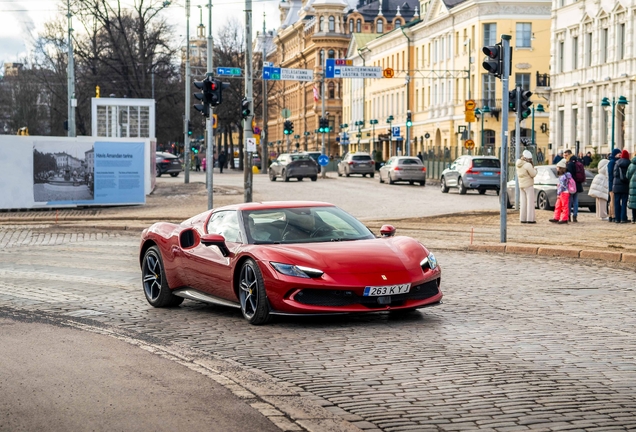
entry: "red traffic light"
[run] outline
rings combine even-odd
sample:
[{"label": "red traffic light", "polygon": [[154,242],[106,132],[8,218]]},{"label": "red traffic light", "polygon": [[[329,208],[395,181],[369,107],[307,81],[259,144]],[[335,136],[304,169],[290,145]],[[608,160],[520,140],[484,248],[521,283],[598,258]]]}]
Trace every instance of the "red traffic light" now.
[{"label": "red traffic light", "polygon": [[210,90],[215,91],[218,89],[218,86],[216,82],[215,81],[211,81],[210,84]]},{"label": "red traffic light", "polygon": [[499,57],[500,53],[500,47],[497,45],[493,46],[484,46],[482,49],[483,53],[492,59],[495,59]]}]

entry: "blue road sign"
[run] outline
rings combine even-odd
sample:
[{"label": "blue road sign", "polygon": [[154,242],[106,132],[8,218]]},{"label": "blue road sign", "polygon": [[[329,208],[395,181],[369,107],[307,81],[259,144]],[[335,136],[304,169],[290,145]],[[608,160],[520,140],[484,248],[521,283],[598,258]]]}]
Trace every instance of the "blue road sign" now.
[{"label": "blue road sign", "polygon": [[392,129],[392,136],[395,137],[400,137],[400,127],[398,126],[393,126]]},{"label": "blue road sign", "polygon": [[217,75],[222,76],[239,76],[243,73],[242,72],[240,68],[228,67],[217,67],[216,72]]},{"label": "blue road sign", "polygon": [[324,166],[328,165],[329,161],[329,157],[326,155],[323,154],[318,157],[318,161],[319,165]]},{"label": "blue road sign", "polygon": [[281,68],[277,67],[263,67],[263,73],[262,71],[263,79],[266,80],[280,80],[281,70]]},{"label": "blue road sign", "polygon": [[325,78],[335,78],[335,59],[327,59],[326,62],[326,67]]}]

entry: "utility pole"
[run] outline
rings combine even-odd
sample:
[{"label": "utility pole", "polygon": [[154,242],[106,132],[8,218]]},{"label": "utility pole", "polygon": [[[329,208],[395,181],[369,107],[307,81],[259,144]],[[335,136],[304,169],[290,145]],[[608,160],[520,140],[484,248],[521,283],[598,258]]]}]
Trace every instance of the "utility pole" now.
[{"label": "utility pole", "polygon": [[[325,85],[326,63],[326,57],[323,49],[321,53],[323,61],[323,65],[321,81],[321,117],[325,118],[326,111],[325,110]],[[325,156],[325,133],[322,133],[321,142],[321,154]],[[326,173],[327,167],[322,165],[321,170],[321,178],[326,178]]]},{"label": "utility pole", "polygon": [[[471,66],[472,62],[471,53],[471,42],[472,44],[471,38],[467,39],[468,49],[468,70],[467,72],[468,78],[467,82],[468,86],[468,100],[472,100],[471,87]],[[471,129],[472,122],[467,122],[467,129],[468,139],[472,140]]]},{"label": "utility pole", "polygon": [[[263,120],[263,125],[261,139],[261,174],[267,174],[268,164],[268,149],[267,145],[268,141],[268,134],[267,101],[267,80],[262,79],[262,106],[263,112],[262,116]],[[266,41],[267,40],[266,33],[266,14],[263,12],[263,23],[262,46],[262,57],[263,65],[266,61],[267,50]]]},{"label": "utility pole", "polygon": [[190,41],[189,31],[190,9],[190,0],[186,0],[185,4],[186,14],[186,51],[185,74],[185,105],[184,128],[184,161],[185,165],[184,178],[184,183],[189,184],[190,160],[190,143],[189,134],[190,114],[190,46],[189,39]]},{"label": "utility pole", "polygon": [[[206,175],[207,173],[206,180],[208,196],[208,208],[209,210],[213,208],[213,170],[214,166],[213,151],[215,145],[213,123],[214,113],[214,109],[211,104],[209,110],[210,114],[209,117],[206,121],[207,131],[206,156]],[[212,27],[212,0],[208,0],[208,13],[209,11],[208,22],[207,51],[207,71],[206,76],[213,76],[213,50]]]},{"label": "utility pole", "polygon": [[502,139],[501,156],[500,199],[500,243],[506,243],[507,239],[507,186],[508,164],[508,122],[509,92],[510,60],[510,44],[511,36],[503,34],[501,37],[503,69],[502,82],[502,124],[501,135]]},{"label": "utility pole", "polygon": [[[523,108],[521,106],[521,87],[517,86],[515,90],[516,93],[517,109],[515,133],[515,161],[520,159],[521,155],[521,143],[520,126],[521,116]],[[520,209],[520,193],[519,182],[517,174],[515,169],[515,208],[518,212]]]},{"label": "utility pole", "polygon": [[67,86],[68,114],[68,137],[76,137],[75,106],[76,108],[75,90],[74,59],[72,37],[73,28],[72,27],[72,16],[70,8],[70,0],[67,0],[68,33],[68,54],[67,77],[68,81]]},{"label": "utility pole", "polygon": [[253,178],[252,167],[252,152],[247,143],[253,140],[252,120],[254,116],[253,91],[252,54],[252,0],[245,0],[245,23],[246,27],[245,32],[246,53],[245,58],[245,97],[248,101],[249,113],[245,118],[243,127],[244,133],[244,164],[244,202],[252,202],[252,182]]}]

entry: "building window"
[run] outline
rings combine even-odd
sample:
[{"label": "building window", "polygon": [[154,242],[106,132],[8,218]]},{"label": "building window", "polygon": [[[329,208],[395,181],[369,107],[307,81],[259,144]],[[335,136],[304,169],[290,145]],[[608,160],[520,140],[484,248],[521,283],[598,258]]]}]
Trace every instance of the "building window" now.
[{"label": "building window", "polygon": [[592,65],[592,42],[593,44],[592,32],[590,32],[585,34],[585,51],[586,49],[585,58],[585,66],[588,67]]},{"label": "building window", "polygon": [[329,50],[328,53],[328,58],[330,59],[334,59],[335,57],[335,51],[333,50]]},{"label": "building window", "polygon": [[319,19],[319,32],[323,32],[324,30],[324,17],[321,16]]},{"label": "building window", "polygon": [[530,90],[530,84],[531,74],[529,73],[516,73],[515,76],[515,84],[516,86],[520,86],[524,90]]},{"label": "building window", "polygon": [[382,19],[378,19],[376,23],[376,33],[383,33],[383,21]]},{"label": "building window", "polygon": [[574,70],[578,69],[579,64],[578,63],[578,54],[579,56],[578,49],[578,37],[573,37],[572,40],[572,69]]},{"label": "building window", "polygon": [[354,31],[354,20],[349,20],[349,32],[351,35]]},{"label": "building window", "polygon": [[401,20],[395,20],[395,28],[397,28],[401,27]]},{"label": "building window", "polygon": [[531,23],[516,23],[516,48],[531,48],[532,27]]},{"label": "building window", "polygon": [[487,73],[482,74],[482,97],[483,101],[482,106],[495,107],[496,105],[495,97],[496,91],[496,80],[495,76]]},{"label": "building window", "polygon": [[564,72],[564,43],[562,40],[558,45],[558,72]]},{"label": "building window", "polygon": [[438,49],[438,44],[439,44],[438,40],[435,40],[433,46],[433,62],[434,64],[437,63]]},{"label": "building window", "polygon": [[356,31],[357,33],[361,33],[361,19],[358,19],[356,22]]},{"label": "building window", "polygon": [[607,62],[608,37],[608,28],[605,28],[601,30],[601,36],[600,59],[600,63],[603,64]]},{"label": "building window", "polygon": [[329,82],[328,87],[328,98],[331,99],[335,99],[335,85],[333,82]]},{"label": "building window", "polygon": [[617,53],[618,57],[617,60],[621,60],[624,59],[625,55],[625,23],[622,23],[618,25],[617,34]]},{"label": "building window", "polygon": [[490,23],[488,24],[484,24],[483,26],[484,38],[483,36],[484,41],[484,45],[488,46],[489,45],[495,45],[497,42],[497,28],[496,23]]},{"label": "building window", "polygon": [[330,32],[334,32],[335,30],[335,20],[334,16],[329,16],[328,23],[328,28]]}]

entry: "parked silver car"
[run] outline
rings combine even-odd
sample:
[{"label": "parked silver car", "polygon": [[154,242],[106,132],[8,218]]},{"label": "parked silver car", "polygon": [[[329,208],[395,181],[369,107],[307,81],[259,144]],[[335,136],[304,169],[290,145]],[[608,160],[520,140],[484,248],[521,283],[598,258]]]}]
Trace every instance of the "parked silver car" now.
[{"label": "parked silver car", "polygon": [[486,156],[470,156],[466,155],[460,157],[453,162],[442,172],[440,182],[441,191],[446,194],[451,186],[457,188],[460,194],[466,194],[468,189],[474,189],[478,190],[480,194],[485,194],[487,190],[496,190],[499,194],[500,186],[500,177],[501,173],[500,162],[496,157]]},{"label": "parked silver car", "polygon": [[[535,203],[537,208],[541,210],[548,210],[553,209],[557,199],[556,193],[558,181],[556,165],[542,165],[536,167],[537,171],[537,175],[534,179]],[[589,196],[588,193],[594,174],[586,169],[586,180],[583,184],[583,192],[579,194],[579,207],[588,207],[592,212],[596,212],[596,205],[595,198]],[[515,181],[513,180],[507,183],[508,207],[511,208],[515,203]]]},{"label": "parked silver car", "polygon": [[287,182],[291,178],[296,178],[300,181],[307,177],[316,182],[320,168],[316,161],[307,154],[303,153],[286,153],[278,156],[278,158],[272,162],[268,171],[270,180],[275,182],[277,177],[281,177]]},{"label": "parked silver car", "polygon": [[375,163],[372,159],[370,153],[358,152],[353,153],[349,153],[339,162],[337,167],[338,171],[338,176],[344,175],[348,177],[352,174],[361,174],[364,178],[368,174],[372,177],[374,177],[375,169]]},{"label": "parked silver car", "polygon": [[421,186],[425,186],[426,182],[426,168],[418,157],[400,156],[396,156],[391,158],[379,169],[379,180],[381,184],[387,181],[391,184],[398,182],[408,182],[411,184],[418,182]]}]

